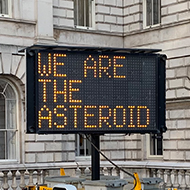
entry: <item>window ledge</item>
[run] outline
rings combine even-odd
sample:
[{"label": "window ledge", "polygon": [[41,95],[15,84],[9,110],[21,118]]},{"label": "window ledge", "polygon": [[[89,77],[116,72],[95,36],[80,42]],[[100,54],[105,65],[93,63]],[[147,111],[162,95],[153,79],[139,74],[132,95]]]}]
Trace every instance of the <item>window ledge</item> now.
[{"label": "window ledge", "polygon": [[26,24],[31,24],[35,25],[36,23],[36,21],[28,20],[20,19],[16,19],[9,17],[0,16],[0,21],[10,22],[14,22]]},{"label": "window ledge", "polygon": [[76,162],[80,162],[83,161],[81,162],[86,161],[91,161],[91,156],[76,156],[75,159]]},{"label": "window ledge", "polygon": [[190,23],[190,19],[186,19],[188,20],[178,21],[173,23],[163,24],[162,23],[158,25],[154,25],[154,27],[149,27],[140,29],[135,31],[129,32],[124,32],[124,36],[123,34],[124,37],[128,36],[131,36],[137,34],[145,33],[147,32],[159,30],[173,27],[181,25],[188,24]]},{"label": "window ledge", "polygon": [[106,31],[97,30],[92,27],[93,28],[83,27],[70,27],[64,26],[54,25],[54,29],[61,30],[80,32],[94,34],[108,35],[113,36],[117,36],[122,37],[123,35],[123,33],[119,33]]},{"label": "window ledge", "polygon": [[161,23],[159,23],[154,25],[144,26],[145,31],[147,29],[149,29],[159,27],[161,26]]},{"label": "window ledge", "polygon": [[6,160],[0,159],[0,165],[11,164],[18,164],[19,162],[17,160],[13,159],[14,160],[8,159],[7,160],[5,159]]},{"label": "window ledge", "polygon": [[74,27],[78,29],[87,30],[94,30],[94,28],[92,27],[81,26],[75,25]]},{"label": "window ledge", "polygon": [[163,155],[149,155],[147,159],[150,160],[156,160],[160,161],[163,160]]},{"label": "window ledge", "polygon": [[7,18],[11,17],[7,14],[0,14],[0,17],[6,18],[9,17]]}]

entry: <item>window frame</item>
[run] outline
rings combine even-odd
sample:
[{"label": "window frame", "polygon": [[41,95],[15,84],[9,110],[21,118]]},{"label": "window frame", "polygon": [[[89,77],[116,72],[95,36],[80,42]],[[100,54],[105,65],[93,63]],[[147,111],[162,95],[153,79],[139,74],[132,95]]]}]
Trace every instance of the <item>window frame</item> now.
[{"label": "window frame", "polygon": [[[89,26],[83,26],[78,24],[78,12],[77,14],[77,18],[75,18],[75,5],[74,3],[74,26],[75,28],[84,29],[94,29],[95,27],[95,0],[88,0],[91,1],[91,16],[89,12],[89,22],[91,22],[91,25]],[[75,23],[75,19],[77,20],[77,23]],[[80,0],[75,0],[78,1]]]},{"label": "window frame", "polygon": [[11,80],[9,80],[6,78],[2,76],[0,76],[0,80],[5,82],[11,87],[15,94],[15,111],[16,125],[15,123],[16,127],[13,129],[7,129],[7,116],[6,111],[7,113],[6,103],[6,99],[5,102],[5,129],[0,129],[1,133],[3,131],[5,132],[10,131],[14,131],[16,132],[15,136],[15,140],[16,146],[15,144],[16,149],[15,154],[15,158],[11,159],[7,158],[3,159],[0,159],[0,164],[3,163],[3,164],[8,163],[19,163],[20,161],[20,145],[19,132],[18,128],[19,124],[19,118],[18,120],[19,116],[18,118],[19,108],[18,104],[19,102],[19,96],[18,91],[16,87]]},{"label": "window frame", "polygon": [[4,14],[0,13],[0,17],[12,17],[12,13],[11,9],[12,5],[12,1],[11,0],[7,0],[8,2],[8,14]]},{"label": "window frame", "polygon": [[[162,160],[163,158],[163,135],[162,138],[162,155],[157,155],[151,154],[151,145],[152,141],[151,140],[152,136],[151,135],[153,134],[146,134],[146,138],[147,146],[146,144],[147,150],[147,158],[149,159]],[[157,140],[156,138],[155,140]]]},{"label": "window frame", "polygon": [[[161,25],[161,0],[157,0],[159,1],[159,8],[158,12],[159,18],[159,22],[157,24],[153,24],[147,25],[147,0],[143,0],[143,27],[144,29],[149,28],[156,27]],[[153,21],[153,15],[151,21],[152,23]],[[153,8],[152,10],[151,14],[153,12]],[[151,0],[152,2],[155,0]],[[152,5],[153,7],[153,2]]]},{"label": "window frame", "polygon": [[[84,151],[85,155],[80,155],[80,144],[79,146],[80,140],[80,136],[79,134],[75,134],[75,160],[78,161],[86,161],[91,160],[91,153],[90,155],[86,155],[86,150]],[[90,143],[86,138],[83,138],[84,146],[85,150],[86,148],[87,150],[86,143],[89,143],[90,144],[90,148],[91,150],[91,145]],[[84,135],[82,136],[84,137]]]}]

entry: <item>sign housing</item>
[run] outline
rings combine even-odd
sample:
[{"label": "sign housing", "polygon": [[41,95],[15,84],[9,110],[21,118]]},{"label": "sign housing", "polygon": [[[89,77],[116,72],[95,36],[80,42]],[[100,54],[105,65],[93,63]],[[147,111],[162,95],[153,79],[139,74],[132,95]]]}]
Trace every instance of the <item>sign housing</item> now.
[{"label": "sign housing", "polygon": [[153,50],[126,49],[81,47],[33,46],[27,49],[27,132],[40,134],[59,133],[65,134],[70,133],[86,133],[90,134],[119,133],[159,133],[165,131],[165,55],[155,54]]}]

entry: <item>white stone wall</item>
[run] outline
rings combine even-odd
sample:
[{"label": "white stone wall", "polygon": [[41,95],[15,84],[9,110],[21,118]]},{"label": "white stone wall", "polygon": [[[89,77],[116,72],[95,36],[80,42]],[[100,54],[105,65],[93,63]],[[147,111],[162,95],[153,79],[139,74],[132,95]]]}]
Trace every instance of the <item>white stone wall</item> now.
[{"label": "white stone wall", "polygon": [[96,14],[95,21],[95,29],[101,31],[113,32],[118,33],[123,33],[123,2],[120,0],[99,0],[95,1],[95,16]]},{"label": "white stone wall", "polygon": [[176,103],[176,105],[170,105],[170,110],[167,111],[167,117],[168,115],[167,123],[168,131],[164,136],[164,159],[168,161],[168,160],[177,161],[189,161],[190,159],[189,155],[190,151],[190,149],[188,145],[190,140],[189,136],[190,128],[190,115],[189,104],[185,101],[181,106],[180,103]]},{"label": "white stone wall", "polygon": [[162,12],[162,19],[161,21],[163,25],[175,23],[181,21],[189,20],[190,14],[189,10],[190,6],[189,1],[183,1],[173,0],[169,0],[167,1],[160,1],[162,2],[161,6],[162,4],[161,14]]},{"label": "white stone wall", "polygon": [[42,135],[32,134],[28,134],[26,135],[25,148],[25,163],[44,163],[70,161],[75,161],[75,136],[73,135]]},{"label": "white stone wall", "polygon": [[[29,22],[29,23],[22,20],[22,21],[17,20],[15,21],[11,19],[1,18],[0,19],[0,29],[1,27],[0,34],[0,42],[1,44],[10,45],[14,45],[22,47],[23,46],[28,46],[33,44],[35,35],[35,27],[34,22]],[[11,51],[10,53],[12,53]],[[15,53],[14,51],[13,53]]]},{"label": "white stone wall", "polygon": [[[155,48],[162,49],[161,53],[165,53],[168,57],[166,74],[167,80],[166,85],[167,89],[166,93],[167,99],[167,124],[168,130],[164,135],[164,152],[163,159],[175,161],[189,161],[190,148],[188,146],[189,141],[190,119],[189,101],[190,95],[189,91],[190,87],[189,75],[190,71],[190,58],[189,54],[190,50],[190,31],[189,16],[190,2],[187,0],[162,0],[161,11],[161,24],[155,27],[143,29],[143,0],[95,0],[95,25],[93,29],[82,29],[74,27],[74,5],[72,0],[36,1],[32,0],[15,0],[12,4],[13,13],[11,18],[0,17],[0,75],[8,75],[19,87],[21,96],[19,109],[21,113],[19,130],[20,132],[21,162],[26,163],[48,163],[52,162],[75,161],[75,143],[74,135],[46,135],[42,136],[25,134],[25,110],[24,89],[26,82],[25,63],[26,59],[18,50],[36,43],[40,44],[77,45],[91,46],[137,48]],[[148,152],[147,148],[141,135],[135,134],[130,136],[108,135],[101,137],[101,149],[107,156],[114,160],[141,160],[149,158],[141,151]]]},{"label": "white stone wall", "polygon": [[143,5],[142,1],[138,0],[125,0],[124,3],[124,33],[127,33],[135,31],[141,30],[143,26],[143,19],[142,21],[143,15]]},{"label": "white stone wall", "polygon": [[54,0],[53,3],[53,24],[59,26],[70,27],[74,27],[74,4],[73,0]]},{"label": "white stone wall", "polygon": [[166,91],[167,105],[166,103],[167,111],[166,117],[167,119],[166,126],[168,127],[168,131],[164,135],[164,141],[163,148],[164,150],[163,159],[167,161],[189,161],[189,149],[188,145],[189,141],[189,136],[188,136],[190,128],[189,121],[190,117],[189,112],[190,88],[189,87],[189,71],[190,61],[189,50],[190,46],[188,42],[190,39],[188,32],[189,28],[189,23],[182,23],[180,24],[174,24],[168,27],[159,26],[159,28],[147,29],[142,32],[138,33],[130,34],[125,36],[125,47],[131,46],[129,47],[154,48],[158,48],[162,49],[162,53],[167,54],[166,71]]},{"label": "white stone wall", "polygon": [[[121,161],[126,160],[142,160],[142,154],[141,150],[142,150],[141,136],[138,134],[127,135],[127,136],[124,134],[107,134],[101,137],[101,149],[105,155],[109,158],[113,160],[117,160]],[[102,156],[102,160],[106,160],[103,158]]]}]

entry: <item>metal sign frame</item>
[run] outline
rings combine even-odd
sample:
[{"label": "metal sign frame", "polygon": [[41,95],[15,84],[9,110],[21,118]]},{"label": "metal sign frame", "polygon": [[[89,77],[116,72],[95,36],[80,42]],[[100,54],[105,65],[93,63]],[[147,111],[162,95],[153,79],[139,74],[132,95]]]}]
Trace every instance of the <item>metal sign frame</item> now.
[{"label": "metal sign frame", "polygon": [[[51,134],[58,133],[64,134],[73,133],[103,134],[106,133],[124,133],[128,134],[133,133],[142,133],[140,134],[149,133],[161,133],[166,131],[165,122],[165,61],[167,56],[156,53],[161,50],[141,49],[134,49],[112,48],[86,47],[57,46],[40,46],[36,45],[26,49],[27,61],[26,65],[27,71],[27,104],[26,110],[27,112],[27,133]],[[156,60],[155,64],[156,74],[155,73],[156,78],[154,84],[156,85],[155,96],[156,120],[156,124],[153,128],[147,129],[123,127],[122,129],[112,128],[108,130],[101,129],[101,128],[78,130],[75,128],[71,129],[67,130],[66,128],[57,130],[51,129],[46,131],[47,127],[43,128],[39,128],[38,118],[39,110],[39,91],[38,72],[37,74],[38,66],[38,52],[48,52],[52,54],[66,52],[75,54],[79,55],[92,53],[103,55],[118,55],[135,56],[142,56],[147,58],[154,57]]]}]

